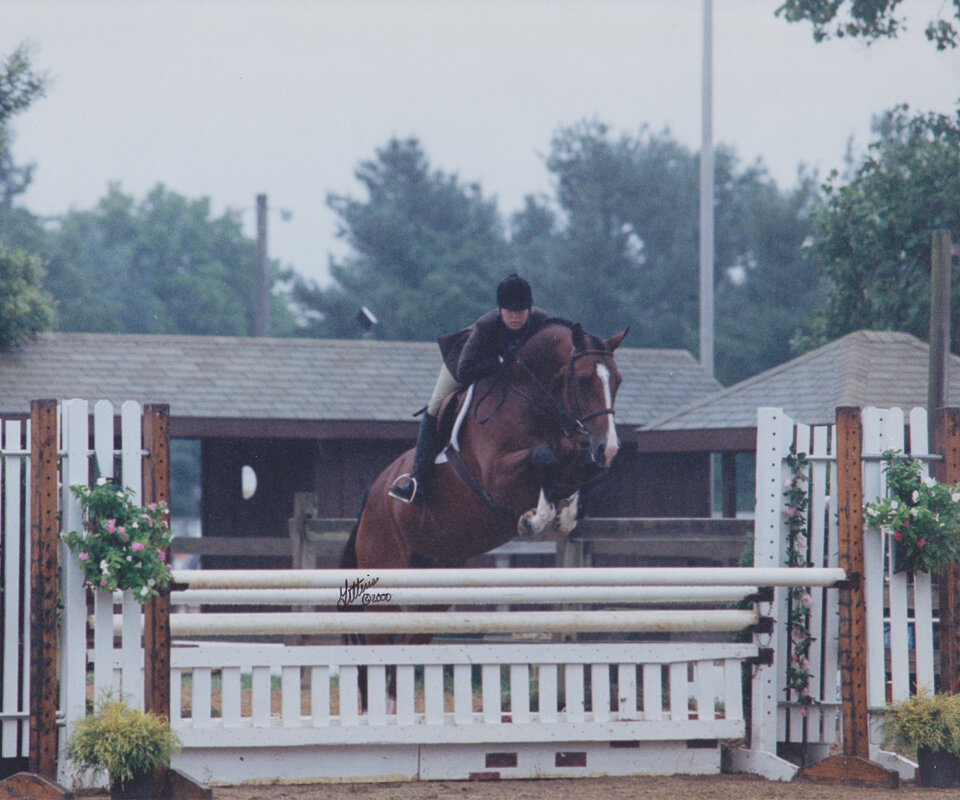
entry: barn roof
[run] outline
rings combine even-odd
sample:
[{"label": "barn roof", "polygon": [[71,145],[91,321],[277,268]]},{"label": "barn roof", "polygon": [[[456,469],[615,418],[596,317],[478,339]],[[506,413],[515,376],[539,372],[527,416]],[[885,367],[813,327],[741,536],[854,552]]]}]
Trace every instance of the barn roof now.
[{"label": "barn roof", "polygon": [[[851,333],[824,346],[732,386],[716,394],[701,398],[658,417],[641,428],[654,439],[658,433],[699,431],[701,439],[706,439],[705,431],[755,429],[757,408],[761,406],[781,407],[797,421],[809,424],[822,424],[834,421],[836,408],[842,406],[910,407],[927,405],[929,346],[909,333],[864,330]],[[950,356],[950,397],[960,400],[960,357]]]},{"label": "barn roof", "polygon": [[[0,353],[0,413],[27,414],[31,399],[44,398],[155,402],[169,404],[173,435],[315,436],[334,435],[334,426],[343,434],[351,422],[355,431],[370,425],[382,435],[408,436],[413,412],[427,402],[441,361],[435,343],[368,340],[332,340],[77,333],[45,333],[20,348]],[[641,426],[668,409],[721,388],[686,351],[619,348],[615,356],[625,380],[616,404],[619,426]]]}]

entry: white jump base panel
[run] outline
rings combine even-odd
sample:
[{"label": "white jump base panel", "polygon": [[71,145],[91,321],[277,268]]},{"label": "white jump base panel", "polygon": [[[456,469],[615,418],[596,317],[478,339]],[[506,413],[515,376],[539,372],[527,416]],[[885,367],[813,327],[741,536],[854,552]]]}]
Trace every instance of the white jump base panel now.
[{"label": "white jump base panel", "polygon": [[[720,769],[720,743],[742,739],[746,732],[742,713],[741,662],[757,654],[755,644],[702,643],[506,644],[334,647],[229,648],[177,647],[172,651],[174,698],[171,720],[184,746],[173,765],[207,783],[388,781],[422,779],[517,778],[652,774],[716,774]],[[359,709],[359,666],[367,665],[369,700],[367,711]],[[190,716],[185,716],[177,689],[189,673]],[[280,676],[280,709],[270,708],[271,674]],[[396,705],[388,700],[388,674],[396,669]],[[220,706],[215,712],[211,700],[215,674],[220,684]],[[242,711],[241,694],[248,692],[247,710]]]}]

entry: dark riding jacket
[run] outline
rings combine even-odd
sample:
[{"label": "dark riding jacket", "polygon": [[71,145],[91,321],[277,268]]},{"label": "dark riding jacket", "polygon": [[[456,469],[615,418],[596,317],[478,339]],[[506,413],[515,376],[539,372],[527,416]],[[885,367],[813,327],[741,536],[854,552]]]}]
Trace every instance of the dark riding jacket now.
[{"label": "dark riding jacket", "polygon": [[513,357],[520,347],[540,329],[549,317],[543,309],[532,307],[525,325],[517,331],[510,330],[501,320],[498,309],[494,309],[481,316],[473,325],[459,331],[437,337],[444,363],[460,384],[465,386],[486,375],[496,372],[502,360],[506,361]]}]

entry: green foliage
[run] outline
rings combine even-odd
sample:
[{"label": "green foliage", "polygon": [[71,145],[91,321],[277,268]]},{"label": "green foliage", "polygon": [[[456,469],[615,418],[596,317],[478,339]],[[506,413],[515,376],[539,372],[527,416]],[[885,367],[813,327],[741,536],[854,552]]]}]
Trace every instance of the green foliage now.
[{"label": "green foliage", "polygon": [[960,694],[917,694],[909,699],[887,706],[882,723],[884,744],[894,744],[911,751],[926,748],[936,751],[946,751],[960,756]]},{"label": "green foliage", "polygon": [[122,701],[106,696],[99,701],[93,714],[85,717],[77,722],[66,748],[67,757],[83,772],[107,770],[111,784],[124,784],[138,775],[169,764],[171,758],[179,749],[179,742],[166,719],[152,713],[145,713],[130,707]]},{"label": "green foliage", "polygon": [[144,507],[134,505],[132,489],[122,488],[102,477],[94,488],[82,484],[69,487],[81,504],[84,516],[83,531],[70,531],[63,534],[64,541],[77,555],[88,586],[108,591],[129,590],[141,604],[168,584],[171,578],[170,568],[167,561],[171,535],[167,521],[167,507],[165,503],[151,503]]},{"label": "green foliage", "polygon": [[866,519],[871,525],[891,532],[901,554],[899,566],[914,571],[936,570],[956,560],[960,554],[960,484],[951,486],[939,483],[933,477],[923,477],[921,461],[904,458],[900,450],[889,450],[884,453],[888,496],[874,500],[866,505],[864,511]]},{"label": "green foliage", "polygon": [[371,309],[378,318],[377,336],[388,339],[426,339],[470,322],[493,305],[495,284],[513,269],[495,203],[485,199],[477,185],[462,185],[457,176],[432,169],[417,139],[393,140],[376,152],[376,159],[362,163],[354,173],[366,193],[363,199],[331,194],[326,203],[339,216],[339,235],[353,251],[341,259],[332,259],[329,268],[336,285],[326,289],[295,277],[293,295],[301,313],[304,334],[354,339],[362,333],[354,318],[361,304]]},{"label": "green foliage", "polygon": [[[787,666],[787,688],[794,692],[793,700],[803,707],[801,713],[806,713],[805,707],[816,702],[809,692],[809,683],[813,676],[810,668],[809,651],[814,639],[810,632],[810,614],[811,600],[808,587],[790,587],[788,591],[788,619],[789,659]],[[804,452],[799,454],[792,443],[786,461],[790,474],[783,493],[785,498],[784,512],[788,526],[786,566],[803,568],[811,566],[809,558],[808,523],[809,499],[809,463]]]},{"label": "green foliage", "polygon": [[[824,310],[815,316],[815,336],[808,344],[816,346],[858,329],[902,330],[926,340],[929,330],[931,232],[940,228],[960,232],[960,105],[955,115],[927,114],[910,115],[905,104],[887,113],[873,124],[879,137],[847,183],[835,171],[828,179],[817,212],[818,231],[809,241],[810,254],[821,264],[827,283],[827,302]],[[954,265],[952,327],[960,326],[960,274]]]},{"label": "green foliage", "polygon": [[42,263],[38,258],[21,251],[8,251],[0,247],[0,350],[21,344],[39,332],[51,328],[55,316],[52,299],[43,286],[44,269]]},{"label": "green foliage", "polygon": [[[858,38],[866,40],[868,44],[879,38],[896,38],[901,31],[906,29],[906,17],[898,13],[901,0],[786,0],[775,12],[790,22],[809,21],[813,26],[814,41],[820,42],[832,38]],[[960,3],[955,0],[952,20],[942,19],[939,11],[937,18],[928,21],[925,33],[927,39],[936,44],[938,51],[957,47],[960,24]]]},{"label": "green foliage", "polygon": [[[240,222],[229,215],[212,218],[208,199],[190,200],[158,185],[139,203],[114,184],[93,211],[70,211],[49,236],[45,251],[49,265],[48,286],[59,303],[60,329],[73,331],[223,335],[250,335],[253,331],[255,242],[243,235]],[[274,298],[271,323],[276,336],[290,332],[293,321],[280,298]]]},{"label": "green foliage", "polygon": [[[556,177],[558,202],[566,225],[556,236],[556,256],[540,274],[533,274],[552,311],[580,320],[590,329],[604,332],[612,322],[631,325],[641,346],[683,348],[696,353],[699,336],[699,158],[665,132],[657,135],[642,127],[636,135],[613,136],[605,124],[584,122],[556,133],[547,164]],[[715,157],[715,258],[717,373],[722,382],[732,382],[783,361],[790,355],[789,339],[799,330],[818,301],[815,267],[799,247],[812,228],[809,212],[816,186],[806,177],[795,191],[782,194],[760,164],[741,170],[733,151],[720,147]]]}]

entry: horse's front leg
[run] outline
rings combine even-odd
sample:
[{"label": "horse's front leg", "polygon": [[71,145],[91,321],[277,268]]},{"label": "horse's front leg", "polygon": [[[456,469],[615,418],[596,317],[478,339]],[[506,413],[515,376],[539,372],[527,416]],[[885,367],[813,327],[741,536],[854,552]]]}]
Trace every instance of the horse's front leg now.
[{"label": "horse's front leg", "polygon": [[578,515],[579,491],[575,491],[567,497],[557,497],[556,484],[556,475],[559,462],[551,449],[543,444],[530,450],[529,458],[539,477],[540,491],[537,506],[523,514],[518,523],[518,535],[526,537],[541,537],[558,538],[567,534],[575,527]]}]

